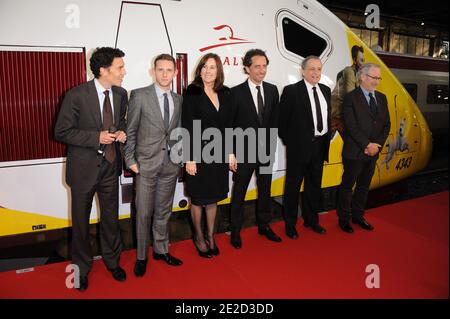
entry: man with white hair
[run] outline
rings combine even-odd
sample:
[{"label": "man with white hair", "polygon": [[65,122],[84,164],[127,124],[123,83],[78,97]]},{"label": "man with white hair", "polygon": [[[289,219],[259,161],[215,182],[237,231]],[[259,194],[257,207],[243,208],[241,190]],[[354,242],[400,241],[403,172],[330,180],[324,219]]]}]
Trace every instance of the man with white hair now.
[{"label": "man with white hair", "polygon": [[331,137],[330,131],[331,121],[331,91],[329,87],[319,82],[322,74],[322,64],[320,58],[316,56],[308,56],[302,62],[301,69],[303,80],[285,87],[281,96],[278,132],[280,138],[286,146],[287,161],[286,176],[284,192],[284,209],[283,213],[286,235],[292,239],[298,239],[298,234],[296,227],[300,187],[304,179],[304,190],[302,198],[302,215],[304,222],[304,226],[319,234],[326,234],[326,229],[320,225],[318,214],[321,210],[321,186],[324,161],[328,161],[329,148]]},{"label": "man with white hair", "polygon": [[[358,78],[361,86],[345,95],[343,105],[343,114],[345,131],[342,157],[344,168],[339,194],[337,210],[340,228],[346,233],[353,233],[353,229],[350,223],[350,216],[353,223],[360,225],[364,230],[373,230],[374,228],[364,217],[364,210],[371,181],[379,154],[388,136],[390,129],[390,120],[386,96],[375,90],[381,80],[381,67],[376,64],[369,63],[363,65],[358,72]],[[355,191],[351,190],[356,182]]]}]

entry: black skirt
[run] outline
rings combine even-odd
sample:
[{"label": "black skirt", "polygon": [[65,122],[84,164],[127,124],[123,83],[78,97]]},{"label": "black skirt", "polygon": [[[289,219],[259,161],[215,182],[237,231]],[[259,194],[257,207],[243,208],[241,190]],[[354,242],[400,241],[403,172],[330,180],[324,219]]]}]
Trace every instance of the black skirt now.
[{"label": "black skirt", "polygon": [[195,176],[190,175],[185,172],[185,183],[187,195],[191,198],[191,202],[195,205],[205,205],[215,203],[227,198],[229,187],[228,183],[229,179],[228,167],[228,163],[213,163],[209,164],[203,163],[201,164],[197,164],[197,172]]},{"label": "black skirt", "polygon": [[192,197],[190,198],[191,204],[198,206],[208,205],[217,203],[226,198],[226,194],[224,197],[220,198],[202,198]]}]

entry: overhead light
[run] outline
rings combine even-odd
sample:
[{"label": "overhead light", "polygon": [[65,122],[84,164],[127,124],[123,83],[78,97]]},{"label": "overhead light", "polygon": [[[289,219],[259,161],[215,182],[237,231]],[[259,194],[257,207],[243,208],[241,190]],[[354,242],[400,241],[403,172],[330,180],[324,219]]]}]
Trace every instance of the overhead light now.
[{"label": "overhead light", "polygon": [[423,22],[421,22],[421,26],[424,26],[425,23]]}]

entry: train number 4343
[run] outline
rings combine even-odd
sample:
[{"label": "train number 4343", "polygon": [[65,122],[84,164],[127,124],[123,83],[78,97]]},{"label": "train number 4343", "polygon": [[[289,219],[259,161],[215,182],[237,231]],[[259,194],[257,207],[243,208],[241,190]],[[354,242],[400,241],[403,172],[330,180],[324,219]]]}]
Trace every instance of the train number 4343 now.
[{"label": "train number 4343", "polygon": [[400,170],[405,168],[409,168],[411,164],[412,160],[412,156],[409,156],[411,157],[403,158],[399,159],[396,166],[395,165],[396,170]]}]

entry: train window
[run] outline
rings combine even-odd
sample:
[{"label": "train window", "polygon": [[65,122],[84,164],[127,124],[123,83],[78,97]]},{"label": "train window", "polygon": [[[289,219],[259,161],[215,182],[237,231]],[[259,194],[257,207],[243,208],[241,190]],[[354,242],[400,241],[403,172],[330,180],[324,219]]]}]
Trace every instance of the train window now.
[{"label": "train window", "polygon": [[[300,56],[305,57],[312,55],[320,56],[326,47],[327,46],[326,41],[302,26],[298,24],[294,21],[288,18],[284,18],[282,22],[284,41],[286,49],[295,54]],[[300,42],[299,39],[303,39]],[[309,44],[306,46],[305,44]]]},{"label": "train window", "polygon": [[408,92],[415,102],[417,102],[417,91],[418,89],[417,84],[413,83],[401,83]]},{"label": "train window", "polygon": [[286,58],[297,63],[299,62],[309,55],[315,55],[321,58],[323,63],[332,50],[331,40],[329,36],[307,21],[284,8],[277,13],[277,35],[278,47],[282,55]]},{"label": "train window", "polygon": [[432,84],[427,86],[427,103],[430,104],[448,104],[449,86],[447,85],[436,85]]}]

